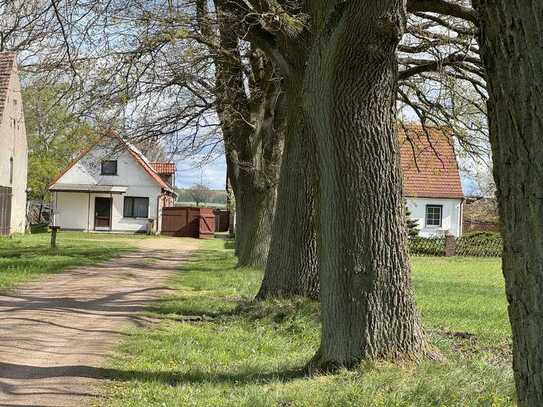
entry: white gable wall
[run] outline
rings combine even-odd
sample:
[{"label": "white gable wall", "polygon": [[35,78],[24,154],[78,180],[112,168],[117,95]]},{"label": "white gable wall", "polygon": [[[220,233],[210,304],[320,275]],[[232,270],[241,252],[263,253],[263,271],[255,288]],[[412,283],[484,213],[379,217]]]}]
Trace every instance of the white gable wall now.
[{"label": "white gable wall", "polygon": [[[24,233],[26,221],[26,199],[27,177],[27,142],[20,85],[16,67],[14,67],[9,82],[3,114],[0,112],[1,117],[0,128],[0,186],[11,187],[12,191],[11,220],[11,233]],[[10,158],[13,158],[13,179],[10,181]]]},{"label": "white gable wall", "polygon": [[[124,150],[112,153],[110,148],[99,146],[93,149],[71,168],[57,181],[54,185],[71,184],[117,186],[128,187],[127,192],[123,194],[62,192],[56,192],[56,207],[55,224],[65,229],[94,230],[95,197],[111,197],[113,202],[111,221],[113,231],[124,231],[129,232],[146,231],[148,226],[148,218],[123,218],[124,202],[124,197],[144,197],[149,198],[149,217],[156,222],[159,217],[157,206],[158,199],[161,194],[161,188],[141,166],[128,151]],[[101,160],[117,160],[117,176],[101,176]]]},{"label": "white gable wall", "polygon": [[[461,199],[433,198],[416,198],[406,197],[408,207],[411,213],[411,219],[418,221],[419,236],[423,237],[444,236],[447,232],[459,238],[462,233],[462,225],[461,221],[463,204]],[[425,223],[426,219],[426,205],[443,205],[442,216],[442,227],[427,227]]]}]

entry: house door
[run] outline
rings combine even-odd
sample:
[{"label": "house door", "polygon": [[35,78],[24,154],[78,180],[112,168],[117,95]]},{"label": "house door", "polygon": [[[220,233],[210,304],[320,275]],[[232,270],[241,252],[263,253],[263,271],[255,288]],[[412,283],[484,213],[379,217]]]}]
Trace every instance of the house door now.
[{"label": "house door", "polygon": [[10,233],[11,212],[12,200],[12,189],[8,187],[4,187],[0,186],[0,235],[9,235]]},{"label": "house door", "polygon": [[95,230],[111,230],[111,216],[112,202],[111,198],[95,197]]}]

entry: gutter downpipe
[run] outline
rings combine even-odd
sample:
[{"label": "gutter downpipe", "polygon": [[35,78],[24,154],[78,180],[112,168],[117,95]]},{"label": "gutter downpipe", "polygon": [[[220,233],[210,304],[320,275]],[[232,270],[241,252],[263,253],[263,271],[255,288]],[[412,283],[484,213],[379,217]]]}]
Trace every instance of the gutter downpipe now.
[{"label": "gutter downpipe", "polygon": [[53,226],[57,226],[57,222],[58,204],[58,193],[59,192],[55,191],[55,201],[53,215]]},{"label": "gutter downpipe", "polygon": [[161,227],[160,226],[162,225],[159,225],[160,219],[160,203],[161,199],[163,196],[163,192],[161,189],[161,193],[157,198],[157,202],[156,219],[155,232],[157,235],[160,234]]},{"label": "gutter downpipe", "polygon": [[88,207],[87,224],[87,232],[90,233],[90,215],[91,197],[91,193],[89,189],[88,194]]},{"label": "gutter downpipe", "polygon": [[459,226],[459,236],[460,238],[463,234],[463,222],[464,208],[464,204],[465,198],[462,198],[461,200],[460,207]]}]

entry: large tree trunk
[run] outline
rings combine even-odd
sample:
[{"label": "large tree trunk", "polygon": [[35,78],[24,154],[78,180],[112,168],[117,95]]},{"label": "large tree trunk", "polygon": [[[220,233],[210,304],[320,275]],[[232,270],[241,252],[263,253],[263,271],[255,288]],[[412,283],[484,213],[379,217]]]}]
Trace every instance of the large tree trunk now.
[{"label": "large tree trunk", "polygon": [[268,188],[262,189],[254,182],[240,180],[240,191],[238,195],[238,202],[236,207],[240,228],[236,237],[237,245],[238,267],[263,267],[266,263],[271,235],[271,227],[273,219],[275,206],[275,188],[271,186]]},{"label": "large tree trunk", "polygon": [[315,153],[310,135],[303,119],[301,100],[302,80],[291,78],[286,83],[287,91],[288,111],[286,137],[281,170],[276,212],[273,227],[271,245],[264,277],[257,299],[280,297],[304,296],[317,299],[319,290],[317,256],[316,221],[314,188],[315,168]]},{"label": "large tree trunk", "polygon": [[543,61],[543,3],[539,1],[501,0],[482,0],[474,4],[479,11],[481,22],[481,33],[480,44],[488,79],[489,93],[488,111],[495,177],[504,238],[503,266],[513,338],[513,365],[519,406],[543,406],[543,400]]},{"label": "large tree trunk", "polygon": [[[239,267],[262,267],[266,264],[271,236],[271,231],[275,207],[277,186],[282,147],[282,141],[279,133],[282,129],[274,129],[277,133],[274,137],[279,138],[271,143],[276,151],[268,158],[264,147],[251,134],[251,143],[255,143],[249,148],[245,147],[236,147],[240,154],[227,151],[233,147],[226,147],[227,154],[236,157],[229,166],[236,168],[228,173],[236,201],[236,253]],[[226,140],[244,136],[239,133],[233,134],[224,132],[225,128],[223,125],[223,132]]]},{"label": "large tree trunk", "polygon": [[[238,34],[226,0],[215,0],[218,16],[220,52],[215,58],[217,97],[217,111],[220,118],[226,153],[229,179],[236,199],[236,253],[238,257],[238,267],[261,267],[265,265],[269,247],[283,140],[282,116],[280,110],[280,85],[274,74],[272,64],[257,52],[253,52],[252,73],[250,80],[244,74],[247,70],[241,54],[238,42]],[[208,2],[199,2],[199,14],[206,13]],[[247,80],[251,89],[250,96],[245,88]]]},{"label": "large tree trunk", "polygon": [[274,78],[274,73],[270,63],[266,60],[268,72],[264,74],[257,90],[261,95],[257,108],[253,115],[256,128],[253,133],[250,143],[241,144],[238,164],[240,168],[237,182],[238,186],[238,202],[240,229],[240,233],[237,237],[239,251],[238,256],[238,267],[264,267],[267,261],[276,201],[277,189],[283,145],[284,125],[285,121],[283,109],[284,98],[281,97],[281,89],[279,81]]},{"label": "large tree trunk", "polygon": [[310,364],[311,369],[331,369],[354,366],[363,359],[416,357],[426,346],[410,283],[410,267],[407,255],[398,142],[395,123],[395,103],[397,76],[396,48],[402,33],[405,12],[402,0],[367,0],[362,8],[358,2],[340,2],[330,14],[309,61],[304,94],[304,108],[307,114],[307,122],[313,125],[316,138],[320,168],[319,214],[321,239],[319,251],[320,261],[322,337],[319,351]]}]

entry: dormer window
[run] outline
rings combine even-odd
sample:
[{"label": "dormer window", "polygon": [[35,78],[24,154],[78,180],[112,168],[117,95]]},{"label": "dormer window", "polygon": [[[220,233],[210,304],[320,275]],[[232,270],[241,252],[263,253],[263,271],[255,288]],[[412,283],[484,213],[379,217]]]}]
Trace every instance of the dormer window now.
[{"label": "dormer window", "polygon": [[101,175],[110,176],[116,176],[117,174],[117,161],[115,160],[103,160],[101,164]]}]

